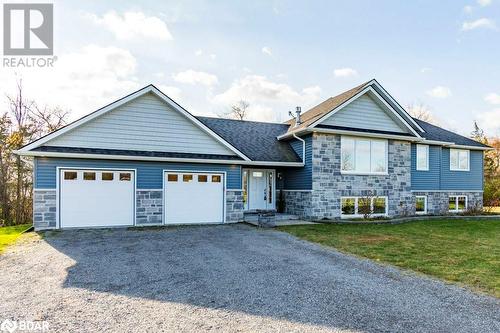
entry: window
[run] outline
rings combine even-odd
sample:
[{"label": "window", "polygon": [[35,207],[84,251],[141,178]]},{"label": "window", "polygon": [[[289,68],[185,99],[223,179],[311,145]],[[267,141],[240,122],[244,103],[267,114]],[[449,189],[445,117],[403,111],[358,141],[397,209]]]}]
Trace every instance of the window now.
[{"label": "window", "polygon": [[469,171],[469,150],[454,149],[450,149],[450,170],[457,171]]},{"label": "window", "polygon": [[212,175],[212,183],[220,183],[221,181],[221,176],[219,175]]},{"label": "window", "polygon": [[96,173],[94,172],[84,172],[83,175],[84,180],[96,180]]},{"label": "window", "polygon": [[381,140],[360,138],[344,137],[341,138],[341,171],[344,173],[379,174],[383,174],[387,172],[387,140]]},{"label": "window", "polygon": [[449,211],[452,212],[459,212],[463,211],[467,209],[467,197],[465,196],[450,196],[449,199]]},{"label": "window", "polygon": [[102,180],[105,181],[112,181],[114,177],[113,173],[111,172],[103,172],[102,175]]},{"label": "window", "polygon": [[193,180],[193,175],[191,174],[184,174],[183,177],[183,182],[189,182]]},{"label": "window", "polygon": [[423,171],[428,171],[429,169],[429,146],[427,145],[417,145],[416,148],[416,170]]},{"label": "window", "polygon": [[356,212],[355,208],[356,199],[354,198],[343,198],[341,199],[342,207],[342,215],[354,215]]},{"label": "window", "polygon": [[426,214],[427,212],[427,197],[425,196],[416,196],[416,214]]},{"label": "window", "polygon": [[245,204],[247,203],[248,193],[248,171],[244,170],[243,173],[242,179],[243,191],[243,203]]},{"label": "window", "polygon": [[198,175],[198,182],[201,182],[206,183],[208,180],[208,176],[206,175]]},{"label": "window", "polygon": [[252,177],[257,178],[261,178],[263,175],[263,173],[261,172],[252,172]]},{"label": "window", "polygon": [[131,179],[131,173],[120,173],[119,177],[120,181],[130,181]]},{"label": "window", "polygon": [[178,175],[176,174],[168,174],[167,178],[168,182],[177,182],[178,180]]},{"label": "window", "polygon": [[64,172],[64,179],[67,180],[76,180],[77,178],[77,172],[71,171],[68,171]]},{"label": "window", "polygon": [[342,197],[341,200],[341,217],[345,218],[348,217],[352,218],[355,217],[361,217],[366,214],[373,216],[382,216],[387,214],[387,197]]}]

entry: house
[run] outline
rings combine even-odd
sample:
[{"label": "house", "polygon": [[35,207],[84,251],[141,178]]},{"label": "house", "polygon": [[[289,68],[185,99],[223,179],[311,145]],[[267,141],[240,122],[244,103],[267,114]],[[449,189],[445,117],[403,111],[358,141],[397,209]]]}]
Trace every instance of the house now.
[{"label": "house", "polygon": [[483,153],[488,147],[475,141],[411,117],[376,80],[371,80],[339,95],[328,99],[304,113],[300,113],[285,123],[269,123],[202,117],[192,115],[152,85],[135,92],[27,145],[18,151],[22,156],[34,156],[34,224],[36,229],[154,225],[196,223],[229,223],[242,221],[245,211],[275,210],[279,201],[286,212],[310,219],[359,217],[368,206],[373,215],[391,216],[459,212],[469,208],[482,206],[483,178]]}]

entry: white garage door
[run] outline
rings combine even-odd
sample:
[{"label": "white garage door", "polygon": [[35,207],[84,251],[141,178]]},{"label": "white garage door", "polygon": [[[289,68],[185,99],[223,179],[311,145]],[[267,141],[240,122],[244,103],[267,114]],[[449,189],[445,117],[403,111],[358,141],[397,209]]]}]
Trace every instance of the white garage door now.
[{"label": "white garage door", "polygon": [[176,172],[165,172],[165,223],[170,224],[209,223],[222,223],[224,220],[223,216],[224,212],[224,175],[220,173],[198,173]]},{"label": "white garage door", "polygon": [[133,225],[134,219],[134,171],[112,170],[61,170],[60,179],[60,219],[62,228],[81,227],[92,227],[125,226]]}]

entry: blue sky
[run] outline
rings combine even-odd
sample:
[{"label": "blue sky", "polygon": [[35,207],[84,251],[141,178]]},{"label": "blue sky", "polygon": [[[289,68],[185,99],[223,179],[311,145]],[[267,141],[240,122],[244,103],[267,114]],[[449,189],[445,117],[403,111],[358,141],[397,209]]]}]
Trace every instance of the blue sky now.
[{"label": "blue sky", "polygon": [[58,57],[54,69],[0,69],[0,94],[11,93],[15,85],[14,76],[22,76],[28,93],[42,103],[73,109],[72,118],[76,118],[149,83],[153,83],[194,114],[215,115],[223,113],[238,99],[250,101],[251,119],[270,121],[286,121],[288,111],[299,105],[306,109],[326,99],[374,77],[403,105],[422,104],[429,108],[436,123],[467,135],[471,132],[473,120],[478,120],[489,134],[500,134],[500,0],[465,1],[170,1],[106,1],[54,2],[55,16],[55,53]]}]

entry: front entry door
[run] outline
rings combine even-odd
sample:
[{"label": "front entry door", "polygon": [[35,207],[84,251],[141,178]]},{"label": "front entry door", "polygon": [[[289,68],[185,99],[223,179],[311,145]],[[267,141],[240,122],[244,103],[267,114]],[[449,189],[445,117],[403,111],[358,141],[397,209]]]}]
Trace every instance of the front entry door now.
[{"label": "front entry door", "polygon": [[248,175],[248,210],[258,210],[275,209],[274,200],[274,170],[260,170],[250,169],[247,171]]}]

